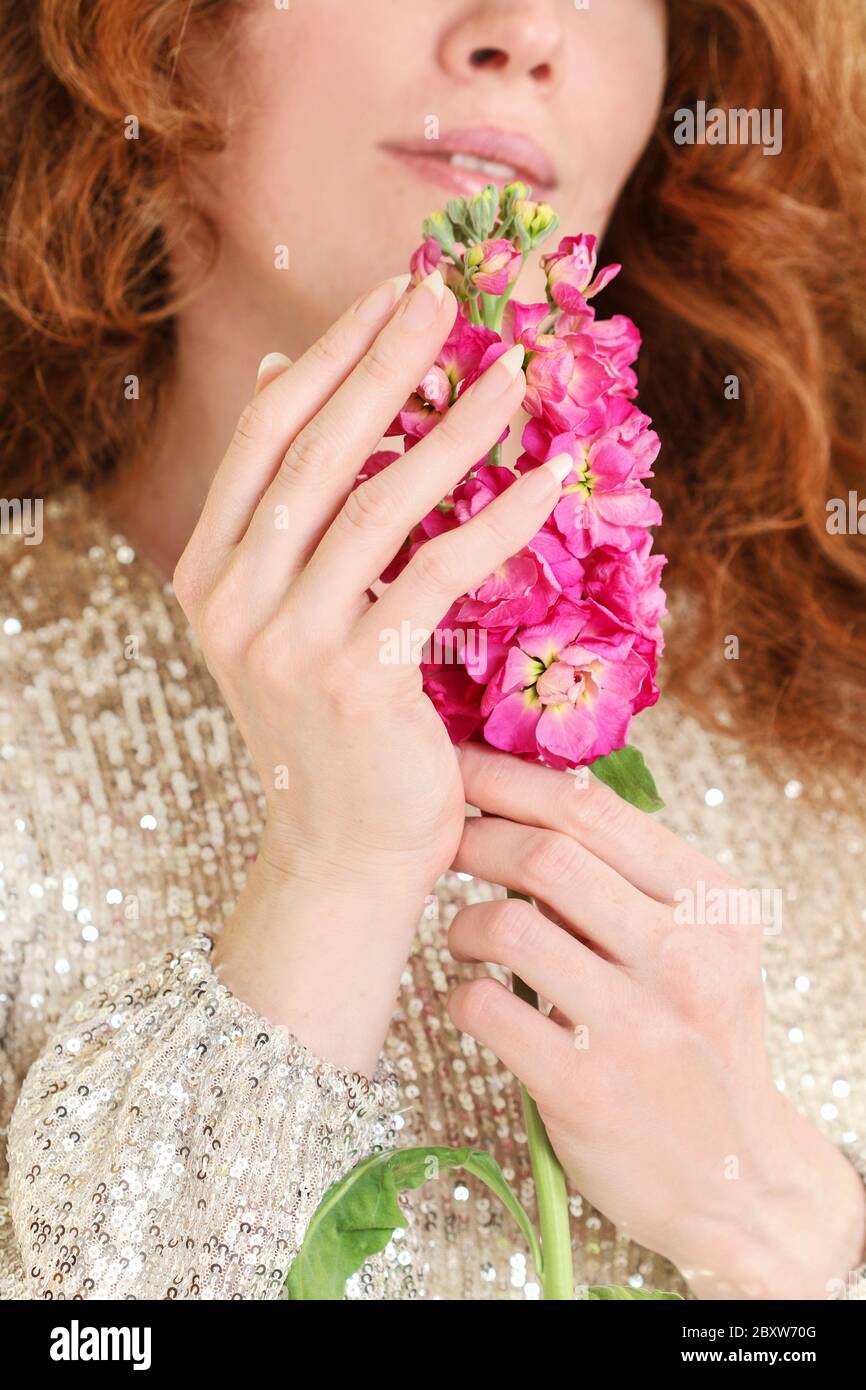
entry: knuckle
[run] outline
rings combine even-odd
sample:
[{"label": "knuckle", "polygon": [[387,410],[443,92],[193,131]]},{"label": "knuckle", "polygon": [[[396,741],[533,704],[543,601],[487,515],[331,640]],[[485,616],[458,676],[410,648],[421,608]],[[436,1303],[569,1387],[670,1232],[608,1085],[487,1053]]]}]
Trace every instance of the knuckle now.
[{"label": "knuckle", "polygon": [[517,519],[508,500],[508,506],[505,510],[493,503],[485,507],[475,518],[479,539],[483,536],[488,544],[505,557],[512,555],[519,546],[514,524]]},{"label": "knuckle", "polygon": [[201,600],[200,583],[192,563],[184,551],[177,564],[172,577],[172,587],[176,597],[182,609],[188,616]]},{"label": "knuckle", "polygon": [[453,1011],[457,1025],[462,1030],[474,1035],[484,1032],[489,1023],[490,1018],[495,1015],[499,1002],[500,986],[491,978],[485,977],[472,980],[462,985],[453,1003]]},{"label": "knuckle", "polygon": [[215,660],[219,663],[226,663],[234,657],[240,645],[238,626],[239,605],[223,588],[217,587],[208,596],[200,607],[196,622],[196,630],[203,650],[208,660]]},{"label": "knuckle", "polygon": [[334,325],[319,339],[315,341],[309,349],[309,353],[316,363],[331,371],[344,369],[348,363],[348,356],[345,336],[339,325]]},{"label": "knuckle", "polygon": [[445,537],[425,543],[411,560],[410,565],[422,587],[433,592],[445,591],[450,592],[457,580],[458,572],[457,560],[450,538]]},{"label": "knuckle", "polygon": [[548,885],[566,883],[574,884],[579,878],[585,861],[585,851],[568,836],[555,832],[537,832],[529,841],[525,858],[525,869],[531,883],[538,886],[539,893]]},{"label": "knuckle", "polygon": [[591,776],[588,786],[572,798],[570,805],[570,816],[576,829],[585,831],[589,825],[602,836],[617,838],[626,831],[632,816],[632,809],[629,804],[597,779]]},{"label": "knuckle", "polygon": [[[288,701],[294,701],[298,693],[298,683],[295,674],[296,664],[291,657],[299,648],[310,654],[310,643],[306,636],[300,642],[291,619],[281,614],[266,623],[250,637],[242,653],[245,684],[266,699],[279,702],[280,717],[285,719],[289,711]],[[318,657],[310,658],[318,666]]]},{"label": "knuckle", "polygon": [[385,341],[380,339],[375,341],[361,360],[359,365],[361,373],[373,384],[379,386],[392,383],[395,375],[395,364],[392,352]]},{"label": "knuckle", "polygon": [[313,423],[306,426],[298,435],[286,453],[281,463],[278,475],[283,482],[292,482],[302,475],[306,481],[316,478],[326,463],[331,451],[328,439],[320,425]]},{"label": "knuckle", "polygon": [[354,489],[348,496],[343,508],[343,519],[350,529],[359,529],[363,530],[380,527],[389,521],[389,511],[382,488],[374,479]]},{"label": "knuckle", "polygon": [[465,432],[459,425],[459,415],[456,421],[453,417],[457,412],[449,411],[436,425],[431,436],[431,442],[435,444],[437,449],[452,454],[466,449],[466,437]]},{"label": "knuckle", "polygon": [[486,933],[495,958],[501,955],[507,956],[519,950],[532,951],[538,938],[538,914],[529,904],[511,899],[500,902],[490,911]]},{"label": "knuckle", "polygon": [[280,665],[285,664],[286,650],[282,636],[278,636],[273,624],[267,624],[255,634],[249,645],[247,653],[247,669],[257,687],[265,686],[271,681],[273,671],[280,669]]},{"label": "knuckle", "polygon": [[317,663],[318,670],[317,683],[321,697],[323,697],[330,712],[334,715],[345,713],[355,719],[363,703],[364,691],[363,682],[359,681],[357,670],[353,670],[341,653],[333,653],[327,658],[319,659]]},{"label": "knuckle", "polygon": [[258,400],[251,400],[245,405],[237,422],[234,434],[234,444],[241,448],[247,448],[252,444],[258,442],[267,437],[270,429],[269,417]]}]

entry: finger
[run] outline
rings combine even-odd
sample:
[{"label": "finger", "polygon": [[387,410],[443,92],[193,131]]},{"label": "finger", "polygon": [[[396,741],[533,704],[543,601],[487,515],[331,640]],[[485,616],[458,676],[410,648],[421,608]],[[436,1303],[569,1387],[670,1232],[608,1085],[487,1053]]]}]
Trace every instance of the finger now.
[{"label": "finger", "polygon": [[610,1015],[612,995],[625,980],[622,974],[548,919],[530,904],[514,899],[477,902],[462,908],[455,916],[448,933],[449,950],[456,961],[497,963],[515,973],[545,999],[558,1006],[571,1019],[589,1025]]},{"label": "finger", "polygon": [[317,413],[371,345],[380,329],[400,304],[410,276],[402,275],[384,282],[354,303],[299,360],[281,372],[274,369],[281,354],[268,354],[260,364],[264,382],[259,378],[254,396],[241,413],[232,440],[212,482],[202,513],[184,556],[184,568],[195,571],[200,588],[207,590],[229,553],[247,531],[253,513],[278,468],[292,439]]},{"label": "finger", "polygon": [[521,401],[527,384],[522,371],[524,349],[519,343],[501,355],[455,404],[445,417],[425,438],[401,458],[352,491],[317,550],[308,569],[310,582],[324,587],[336,575],[354,599],[377,578],[393,558],[414,525],[436,505],[499,438]]},{"label": "finger", "polygon": [[726,878],[722,870],[648,814],[641,812],[591,775],[585,780],[515,758],[480,745],[464,744],[461,750],[461,768],[467,802],[491,814],[569,835],[642,892],[662,903],[673,904],[678,890],[692,886],[701,878],[716,883]]},{"label": "finger", "polygon": [[571,925],[584,939],[611,959],[629,966],[636,965],[669,922],[669,910],[647,897],[570,836],[484,815],[468,817],[452,868],[543,900],[561,920]]},{"label": "finger", "polygon": [[535,535],[556,505],[565,475],[574,467],[570,455],[559,455],[518,478],[511,486],[466,523],[424,544],[363,619],[369,639],[377,642],[383,629],[400,629],[401,622],[408,621],[413,630],[432,631],[456,599],[480,585],[498,566],[514,555]]},{"label": "finger", "polygon": [[389,425],[422,378],[450,332],[456,311],[456,300],[436,271],[412,291],[330,399],[294,438],[256,510],[238,553],[241,563],[254,569],[259,586],[282,593],[291,577],[303,568],[342,504],[366,458],[375,450]]},{"label": "finger", "polygon": [[453,991],[448,1002],[448,1013],[457,1028],[475,1038],[482,1046],[489,1047],[509,1070],[522,1081],[541,1109],[554,1113],[561,1107],[564,1094],[570,1089],[566,1084],[567,1077],[574,1075],[579,1055],[566,1029],[547,1018],[496,980],[488,977],[462,982]]}]

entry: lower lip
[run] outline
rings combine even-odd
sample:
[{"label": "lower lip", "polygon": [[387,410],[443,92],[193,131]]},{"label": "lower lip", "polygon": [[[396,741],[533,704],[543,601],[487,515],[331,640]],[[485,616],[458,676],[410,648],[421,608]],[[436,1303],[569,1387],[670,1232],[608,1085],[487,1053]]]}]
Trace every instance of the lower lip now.
[{"label": "lower lip", "polygon": [[454,194],[466,197],[473,196],[492,183],[501,189],[511,182],[524,179],[519,173],[506,177],[489,175],[480,170],[465,168],[453,165],[445,158],[392,149],[385,151],[416,175],[436,184]]}]

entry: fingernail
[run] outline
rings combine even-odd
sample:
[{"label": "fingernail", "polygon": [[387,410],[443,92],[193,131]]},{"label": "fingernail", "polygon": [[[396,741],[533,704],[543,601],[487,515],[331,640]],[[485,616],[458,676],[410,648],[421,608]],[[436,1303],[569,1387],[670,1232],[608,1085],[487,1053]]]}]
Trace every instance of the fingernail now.
[{"label": "fingernail", "polygon": [[569,453],[558,453],[541,466],[554,476],[557,482],[564,482],[574,468],[574,460]]},{"label": "fingernail", "polygon": [[525,354],[522,344],[515,344],[492,364],[474,386],[472,393],[476,400],[482,402],[490,401],[502,394],[510,387],[522,370]]},{"label": "fingernail", "polygon": [[403,274],[388,279],[377,286],[362,299],[354,311],[357,317],[366,322],[374,322],[385,317],[394,306],[411,281],[411,274]]},{"label": "fingernail", "polygon": [[280,352],[270,352],[261,359],[257,372],[257,383],[267,374],[276,371],[281,371],[291,366],[291,358]]},{"label": "fingernail", "polygon": [[550,494],[550,480],[551,474],[560,488],[567,475],[574,469],[574,461],[568,453],[562,453],[549,460],[525,476],[526,480],[525,489],[530,498],[536,495],[540,498]]},{"label": "fingernail", "polygon": [[574,468],[574,460],[569,453],[565,452],[555,456],[543,465],[554,477],[561,484]]},{"label": "fingernail", "polygon": [[441,273],[436,269],[416,287],[406,300],[400,314],[406,326],[415,331],[423,330],[432,324],[442,304],[445,290],[445,286]]}]

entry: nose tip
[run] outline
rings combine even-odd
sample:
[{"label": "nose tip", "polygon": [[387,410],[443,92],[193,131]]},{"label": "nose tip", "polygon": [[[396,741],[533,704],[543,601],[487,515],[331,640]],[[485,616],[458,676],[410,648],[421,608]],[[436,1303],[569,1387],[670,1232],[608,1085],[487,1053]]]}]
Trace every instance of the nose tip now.
[{"label": "nose tip", "polygon": [[555,75],[557,53],[562,41],[561,25],[548,0],[524,0],[513,6],[499,2],[494,5],[482,4],[456,22],[444,37],[440,52],[441,63],[452,77],[466,81],[482,72],[508,80],[525,79],[540,85],[551,83]]}]

